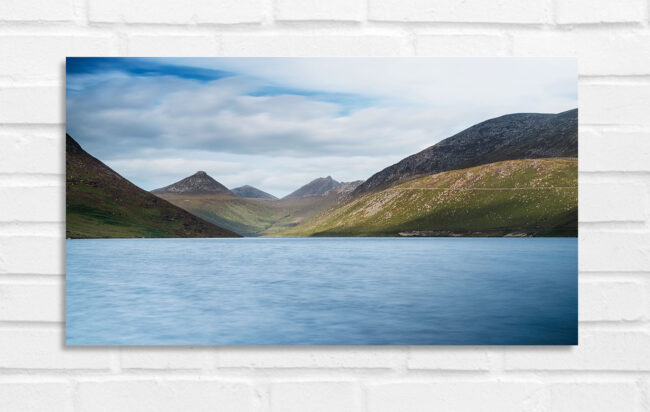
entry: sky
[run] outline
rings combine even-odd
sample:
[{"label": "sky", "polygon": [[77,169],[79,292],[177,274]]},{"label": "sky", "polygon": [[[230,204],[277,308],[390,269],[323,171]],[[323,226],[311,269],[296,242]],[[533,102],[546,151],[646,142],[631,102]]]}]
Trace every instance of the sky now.
[{"label": "sky", "polygon": [[88,152],[143,189],[150,190],[168,185],[201,170],[230,188],[249,184],[280,198],[316,178],[330,176],[339,181],[366,179],[376,172],[482,121],[506,114],[527,112],[557,113],[577,107],[577,61],[571,58],[68,58],[66,66],[66,93],[67,131]]}]

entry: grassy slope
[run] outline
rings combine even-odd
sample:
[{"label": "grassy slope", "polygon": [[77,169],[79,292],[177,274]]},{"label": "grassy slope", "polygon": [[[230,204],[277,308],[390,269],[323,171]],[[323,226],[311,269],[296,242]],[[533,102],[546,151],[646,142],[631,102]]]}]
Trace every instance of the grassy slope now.
[{"label": "grassy slope", "polygon": [[336,197],[312,197],[278,200],[243,198],[225,194],[209,194],[199,195],[177,194],[158,194],[164,199],[210,222],[246,236],[255,236],[268,235],[294,226],[306,219],[315,215],[332,206],[336,201]]},{"label": "grassy slope", "polygon": [[207,222],[139,188],[120,176],[104,164],[84,151],[70,138],[67,142],[66,165],[66,237],[71,238],[122,238],[145,237],[237,237],[238,235]]},{"label": "grassy slope", "polygon": [[282,236],[389,236],[411,231],[446,231],[458,234],[481,236],[500,236],[515,232],[523,232],[540,236],[577,236],[577,159],[530,159],[499,162],[461,170],[450,171],[423,177],[374,193],[360,197],[340,207],[331,209],[291,229],[281,232]]}]

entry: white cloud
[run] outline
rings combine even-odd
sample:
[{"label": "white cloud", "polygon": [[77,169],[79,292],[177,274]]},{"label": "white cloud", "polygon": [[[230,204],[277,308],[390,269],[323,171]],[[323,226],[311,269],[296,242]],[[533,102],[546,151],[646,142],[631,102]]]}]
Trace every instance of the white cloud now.
[{"label": "white cloud", "polygon": [[[340,93],[348,93],[379,97],[392,101],[407,102],[412,104],[445,107],[471,104],[475,109],[480,106],[505,110],[502,115],[518,111],[539,112],[544,111],[553,95],[572,95],[563,101],[564,106],[549,107],[555,113],[575,107],[575,95],[577,91],[577,60],[572,58],[434,58],[420,57],[416,58],[244,58],[200,59],[162,59],[167,62],[224,70],[231,70],[251,76],[262,81],[283,86]],[[559,86],[560,90],[550,90]]]},{"label": "white cloud", "polygon": [[514,112],[558,112],[576,107],[576,61],[564,59],[415,59],[163,59],[163,63],[230,70],[236,75],[207,82],[170,75],[156,76],[110,72],[68,76],[67,130],[90,152],[145,189],[163,186],[199,170],[204,170],[229,187],[250,184],[280,197],[316,177],[330,175],[339,180],[363,179],[402,158],[487,118]]}]

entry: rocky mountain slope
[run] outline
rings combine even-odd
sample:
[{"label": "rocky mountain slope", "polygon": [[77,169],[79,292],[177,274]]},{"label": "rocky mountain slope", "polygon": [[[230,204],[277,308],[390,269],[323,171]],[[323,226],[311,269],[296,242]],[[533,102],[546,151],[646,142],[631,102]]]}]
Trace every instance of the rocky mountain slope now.
[{"label": "rocky mountain slope", "polygon": [[305,197],[308,196],[318,196],[323,195],[330,190],[338,187],[342,185],[342,183],[335,180],[330,176],[323,178],[318,178],[301,187],[288,195],[284,197],[284,199]]},{"label": "rocky mountain slope", "polygon": [[422,177],[378,191],[356,197],[349,202],[330,209],[302,224],[280,233],[285,236],[419,236],[502,236],[506,235],[559,236],[577,236],[577,158],[553,158],[549,159],[526,159],[497,162],[466,169],[449,171]]},{"label": "rocky mountain slope", "polygon": [[401,183],[418,176],[427,175],[450,170],[461,169],[505,160],[560,157],[577,157],[578,110],[576,109],[556,114],[539,114],[531,113],[511,114],[488,120],[475,125],[424,150],[378,172],[354,190],[353,197],[384,189],[392,185]]},{"label": "rocky mountain slope", "polygon": [[199,171],[192,175],[165,187],[153,190],[152,193],[156,194],[171,193],[200,194],[209,194],[232,193],[226,187],[211,177],[205,171]]},{"label": "rocky mountain slope", "polygon": [[245,185],[243,186],[231,189],[232,193],[239,197],[248,198],[273,199],[277,199],[278,198],[268,193],[249,185]]},{"label": "rocky mountain slope", "polygon": [[339,182],[342,184],[332,189],[328,190],[325,194],[327,195],[333,193],[339,195],[346,195],[351,193],[360,185],[365,181],[363,180],[356,180],[358,181],[346,182]]},{"label": "rocky mountain slope", "polygon": [[144,237],[238,237],[239,235],[203,220],[170,203],[139,188],[124,178],[100,161],[89,154],[70,136],[66,134],[66,237],[71,238],[121,238]]}]

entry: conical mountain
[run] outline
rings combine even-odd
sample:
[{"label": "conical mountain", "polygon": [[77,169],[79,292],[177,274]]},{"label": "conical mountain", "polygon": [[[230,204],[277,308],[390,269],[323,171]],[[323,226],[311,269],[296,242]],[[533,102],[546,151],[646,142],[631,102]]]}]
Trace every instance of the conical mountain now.
[{"label": "conical mountain", "polygon": [[245,185],[243,186],[231,189],[232,193],[239,197],[246,198],[253,198],[272,199],[276,199],[278,198],[268,193],[249,185]]},{"label": "conical mountain", "polygon": [[330,190],[338,187],[343,184],[335,180],[330,176],[318,178],[301,187],[295,191],[284,197],[284,199],[305,197],[310,196],[320,196],[325,194]]},{"label": "conical mountain", "polygon": [[88,153],[70,136],[66,134],[66,237],[71,238],[123,238],[146,237],[239,237],[239,235],[208,222],[136,186]]},{"label": "conical mountain", "polygon": [[231,194],[230,190],[203,171],[199,171],[194,174],[170,185],[151,191],[155,194]]}]

